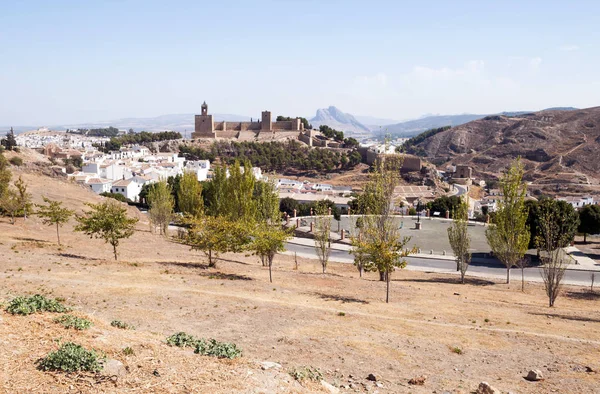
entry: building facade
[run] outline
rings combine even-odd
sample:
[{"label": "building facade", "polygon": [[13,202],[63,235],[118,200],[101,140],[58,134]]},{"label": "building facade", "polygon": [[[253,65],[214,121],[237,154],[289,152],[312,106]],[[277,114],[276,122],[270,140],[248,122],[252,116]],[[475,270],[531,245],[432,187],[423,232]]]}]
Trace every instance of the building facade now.
[{"label": "building facade", "polygon": [[260,133],[293,132],[298,133],[304,130],[304,126],[300,118],[293,119],[288,121],[272,121],[272,115],[270,111],[263,111],[261,115],[261,121],[239,122],[223,121],[215,122],[212,114],[208,114],[208,107],[205,101],[201,107],[201,115],[195,115],[195,130],[192,134],[192,139],[201,138],[238,138],[243,134],[247,134],[252,133],[258,136]]}]

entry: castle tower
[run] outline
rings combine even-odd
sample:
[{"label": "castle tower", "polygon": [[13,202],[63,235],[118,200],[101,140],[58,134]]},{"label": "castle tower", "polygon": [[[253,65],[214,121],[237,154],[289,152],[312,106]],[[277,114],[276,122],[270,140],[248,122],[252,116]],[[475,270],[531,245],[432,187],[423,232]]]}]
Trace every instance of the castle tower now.
[{"label": "castle tower", "polygon": [[271,112],[269,111],[264,111],[262,112],[261,123],[261,131],[271,131],[272,129],[272,119]]},{"label": "castle tower", "polygon": [[214,125],[213,116],[208,114],[208,105],[204,101],[201,107],[201,115],[195,115],[195,131],[191,137],[192,139],[201,138],[215,138],[216,134],[214,131]]}]

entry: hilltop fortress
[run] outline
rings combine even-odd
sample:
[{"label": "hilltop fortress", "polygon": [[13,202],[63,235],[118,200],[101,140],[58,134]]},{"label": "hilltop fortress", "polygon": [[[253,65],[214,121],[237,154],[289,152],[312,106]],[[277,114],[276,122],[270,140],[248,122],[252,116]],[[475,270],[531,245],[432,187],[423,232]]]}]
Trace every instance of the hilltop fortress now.
[{"label": "hilltop fortress", "polygon": [[205,101],[201,107],[201,115],[195,115],[195,131],[192,135],[192,139],[203,138],[231,138],[244,139],[284,137],[296,137],[304,130],[304,126],[299,117],[288,121],[272,121],[272,115],[270,111],[264,111],[262,112],[260,121],[233,122],[227,121],[215,122],[212,115],[208,113],[208,107]]}]

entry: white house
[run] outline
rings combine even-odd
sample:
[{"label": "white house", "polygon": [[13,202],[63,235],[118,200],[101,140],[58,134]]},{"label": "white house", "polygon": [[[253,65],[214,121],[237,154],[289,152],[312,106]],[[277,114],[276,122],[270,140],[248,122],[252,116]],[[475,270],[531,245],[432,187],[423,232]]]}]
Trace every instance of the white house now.
[{"label": "white house", "polygon": [[112,181],[107,179],[99,178],[89,178],[85,183],[86,187],[87,186],[96,193],[98,194],[111,191]]},{"label": "white house", "polygon": [[142,184],[137,183],[131,179],[127,180],[118,180],[112,184],[111,192],[120,194],[132,201],[136,201],[137,202],[139,198],[139,194],[142,188]]},{"label": "white house", "polygon": [[185,164],[185,171],[195,173],[197,177],[198,181],[205,181],[208,177],[208,173],[210,169],[210,164],[209,160],[198,160],[196,161],[187,161]]},{"label": "white house", "polygon": [[312,185],[311,189],[318,191],[331,191],[333,190],[332,185],[326,184],[321,184],[317,183],[317,184]]},{"label": "white house", "polygon": [[564,201],[565,201],[570,204],[575,208],[581,208],[587,205],[591,205],[595,203],[593,197],[588,196],[584,197],[573,197],[569,196],[571,197],[563,197],[557,198],[557,200]]}]

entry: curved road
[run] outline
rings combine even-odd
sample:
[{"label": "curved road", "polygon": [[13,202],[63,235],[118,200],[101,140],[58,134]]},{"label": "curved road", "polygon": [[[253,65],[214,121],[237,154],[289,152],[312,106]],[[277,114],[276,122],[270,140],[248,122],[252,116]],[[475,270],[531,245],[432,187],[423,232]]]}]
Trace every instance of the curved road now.
[{"label": "curved road", "polygon": [[[448,260],[432,258],[412,257],[407,257],[408,269],[423,271],[429,271],[452,274],[456,274],[456,263],[452,260]],[[498,279],[506,279],[506,267],[499,262],[492,260],[478,260],[471,263],[467,272],[468,276],[484,277]],[[591,279],[591,273],[595,271],[577,270],[568,270],[565,274],[563,283],[568,284],[584,286],[589,286]],[[288,242],[286,246],[288,254],[296,252],[300,257],[312,258],[316,259],[317,257],[314,247],[301,244]],[[352,255],[347,251],[331,248],[330,260],[343,263],[352,263],[353,259]],[[542,281],[539,267],[525,268],[525,280],[529,281],[538,282]],[[513,268],[511,271],[511,279],[516,280],[521,280],[521,273],[519,268]],[[600,277],[600,271],[596,274]]]}]

